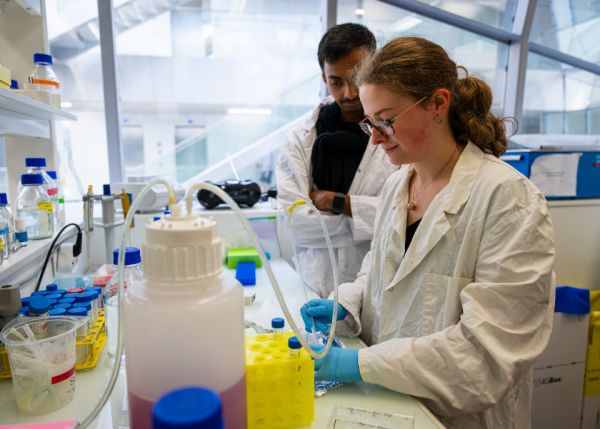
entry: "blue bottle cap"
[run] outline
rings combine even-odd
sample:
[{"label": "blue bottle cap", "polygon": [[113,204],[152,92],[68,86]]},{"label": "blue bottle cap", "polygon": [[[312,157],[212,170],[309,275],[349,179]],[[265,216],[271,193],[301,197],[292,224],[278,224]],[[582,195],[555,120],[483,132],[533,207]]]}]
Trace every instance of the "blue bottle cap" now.
[{"label": "blue bottle cap", "polygon": [[271,327],[274,329],[279,329],[284,328],[285,324],[285,320],[282,318],[276,317],[278,318],[273,318],[271,321]]},{"label": "blue bottle cap", "polygon": [[29,310],[31,314],[46,314],[51,307],[51,303],[50,300],[46,299],[44,296],[35,296],[31,297],[29,304]]},{"label": "blue bottle cap", "polygon": [[65,315],[67,314],[67,310],[64,308],[58,308],[56,307],[51,310],[47,313],[51,316],[58,316]]},{"label": "blue bottle cap", "polygon": [[72,307],[71,303],[64,303],[60,302],[54,305],[54,309],[58,309],[60,308],[64,309],[68,309]]},{"label": "blue bottle cap", "polygon": [[89,302],[77,302],[73,304],[72,303],[72,308],[80,307],[84,308],[89,311],[90,309],[91,311],[91,303]]},{"label": "blue bottle cap", "polygon": [[46,291],[51,291],[53,292],[57,290],[58,289],[58,285],[55,283],[50,284],[46,285]]},{"label": "blue bottle cap", "polygon": [[94,300],[98,297],[95,291],[87,291],[80,294],[79,295],[76,299],[77,302],[89,302]]},{"label": "blue bottle cap", "polygon": [[61,303],[72,304],[76,302],[75,298],[63,298],[58,302]]},{"label": "blue bottle cap", "polygon": [[30,315],[29,314],[29,307],[27,306],[23,306],[19,312],[18,314]]},{"label": "blue bottle cap", "polygon": [[67,291],[64,289],[57,289],[57,290],[52,293],[60,294],[62,298],[63,297],[67,294]]},{"label": "blue bottle cap", "polygon": [[13,79],[11,79],[11,82],[10,89],[19,89],[18,81]]},{"label": "blue bottle cap", "polygon": [[0,206],[4,206],[8,204],[7,194],[5,193],[0,193]]},{"label": "blue bottle cap", "polygon": [[57,175],[56,171],[49,171],[50,170],[46,171],[46,172],[51,179],[56,180],[57,180]]},{"label": "blue bottle cap", "polygon": [[171,391],[160,397],[153,409],[153,429],[224,429],[224,424],[220,397],[213,391],[205,388],[197,387],[188,387]]},{"label": "blue bottle cap", "polygon": [[[133,265],[141,263],[141,253],[139,248],[133,247],[127,247],[125,250],[125,259],[124,263],[127,267],[127,265]],[[113,252],[113,265],[117,265],[118,263],[119,249],[115,249]]]},{"label": "blue bottle cap", "polygon": [[44,290],[37,290],[39,291],[35,291],[31,294],[32,298],[34,296],[44,296],[48,294],[48,292]]},{"label": "blue bottle cap", "polygon": [[163,214],[166,215],[170,215],[171,213],[171,211],[169,210],[165,210]]},{"label": "blue bottle cap", "polygon": [[49,299],[47,295],[45,298],[46,298],[51,307],[57,304],[58,302],[58,300],[54,299]]},{"label": "blue bottle cap", "polygon": [[25,158],[25,163],[26,167],[46,167],[46,159],[44,158],[39,157],[37,158]]},{"label": "blue bottle cap", "polygon": [[88,314],[88,309],[81,307],[77,306],[79,307],[73,307],[68,309],[67,312],[68,315],[77,316],[87,316]]},{"label": "blue bottle cap", "polygon": [[159,216],[154,216],[153,219],[153,221],[158,221],[162,218]]},{"label": "blue bottle cap", "polygon": [[34,53],[33,58],[34,63],[39,63],[52,64],[53,60],[52,55],[43,53]]},{"label": "blue bottle cap", "polygon": [[110,184],[104,184],[103,187],[103,195],[106,196],[110,196],[112,195],[111,188]]},{"label": "blue bottle cap", "polygon": [[98,286],[94,286],[89,289],[91,289],[99,296],[101,296],[103,292],[102,288]]},{"label": "blue bottle cap", "polygon": [[21,301],[22,305],[28,305],[29,301],[30,303],[31,297],[24,297],[26,298],[22,298]]},{"label": "blue bottle cap", "polygon": [[43,178],[41,174],[25,174],[21,175],[21,184],[24,185],[41,185],[44,183]]},{"label": "blue bottle cap", "polygon": [[293,336],[288,339],[288,346],[289,348],[294,350],[301,349],[302,345],[301,344],[297,337]]},{"label": "blue bottle cap", "polygon": [[48,299],[54,300],[58,300],[62,299],[62,295],[57,293],[53,293],[45,296]]}]

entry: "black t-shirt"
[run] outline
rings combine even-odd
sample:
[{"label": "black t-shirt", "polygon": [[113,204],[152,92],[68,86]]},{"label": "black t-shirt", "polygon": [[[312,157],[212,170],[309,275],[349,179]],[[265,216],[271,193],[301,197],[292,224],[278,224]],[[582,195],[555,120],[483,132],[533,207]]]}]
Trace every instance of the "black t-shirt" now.
[{"label": "black t-shirt", "polygon": [[409,245],[410,245],[415,234],[421,221],[421,219],[419,219],[413,223],[406,228],[406,230],[405,251],[408,250]]},{"label": "black t-shirt", "polygon": [[339,107],[336,102],[322,106],[316,125],[317,137],[313,146],[311,157],[311,170],[314,183],[318,189],[327,190],[347,194],[368,143],[368,137],[356,122],[349,123],[341,121]]}]

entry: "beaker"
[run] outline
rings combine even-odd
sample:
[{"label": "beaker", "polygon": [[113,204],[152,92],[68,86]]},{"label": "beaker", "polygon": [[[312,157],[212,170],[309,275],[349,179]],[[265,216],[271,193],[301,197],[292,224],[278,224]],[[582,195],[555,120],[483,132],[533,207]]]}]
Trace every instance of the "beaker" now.
[{"label": "beaker", "polygon": [[[75,391],[76,339],[76,329],[87,322],[87,318],[82,318],[63,316],[49,316],[51,317],[18,318],[7,324],[0,333],[0,341],[6,345],[12,376],[14,392],[17,405],[21,412],[31,414],[44,414],[62,407],[73,399]],[[38,332],[45,332],[43,337],[38,336]]]}]

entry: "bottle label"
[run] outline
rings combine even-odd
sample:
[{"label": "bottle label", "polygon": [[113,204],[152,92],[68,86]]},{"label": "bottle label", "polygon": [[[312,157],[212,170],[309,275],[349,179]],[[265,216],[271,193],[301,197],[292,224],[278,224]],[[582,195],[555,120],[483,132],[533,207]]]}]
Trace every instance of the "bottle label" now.
[{"label": "bottle label", "polygon": [[59,194],[58,193],[58,188],[48,188],[48,195],[50,196]]},{"label": "bottle label", "polygon": [[59,198],[58,200],[59,204],[64,204],[65,200],[64,202],[64,198]]},{"label": "bottle label", "polygon": [[49,202],[39,202],[37,206],[38,210],[42,211],[46,211],[48,213],[52,213],[53,211],[53,204]]},{"label": "bottle label", "polygon": [[9,229],[7,228],[1,228],[0,231],[0,235],[8,234],[9,233]]},{"label": "bottle label", "polygon": [[32,84],[47,85],[54,86],[57,88],[59,88],[59,83],[55,81],[48,80],[42,79],[38,79],[34,78],[30,80]]}]

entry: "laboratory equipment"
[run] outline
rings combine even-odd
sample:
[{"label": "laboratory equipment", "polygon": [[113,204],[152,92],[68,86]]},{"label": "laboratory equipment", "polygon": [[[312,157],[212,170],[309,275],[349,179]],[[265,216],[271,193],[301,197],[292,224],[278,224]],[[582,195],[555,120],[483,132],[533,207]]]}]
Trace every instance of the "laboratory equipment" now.
[{"label": "laboratory equipment", "polygon": [[[118,292],[119,278],[118,273],[115,273],[111,280],[105,288],[104,297],[104,305],[106,321],[107,345],[107,352],[109,356],[114,357],[116,352],[117,344],[118,312]],[[141,253],[139,248],[133,247],[128,247],[125,251],[125,266],[123,272],[123,287],[126,288],[135,282],[139,282],[143,280],[143,273],[141,263]],[[115,249],[113,253],[113,262],[115,266],[118,263],[119,249]]]},{"label": "laboratory equipment", "polygon": [[[25,94],[39,99],[39,96],[46,94],[48,99],[49,103],[56,107],[60,108],[60,86],[58,78],[52,67],[53,59],[51,55],[42,53],[36,53],[33,55],[34,69],[29,77],[29,82],[25,86]],[[46,101],[43,97],[42,100]]]},{"label": "laboratory equipment", "polygon": [[0,330],[13,319],[17,316],[22,307],[22,303],[20,299],[20,291],[18,285],[4,285],[0,287]]},{"label": "laboratory equipment", "polygon": [[292,336],[292,332],[278,334],[263,334],[246,336],[246,372],[248,429],[263,428],[293,428],[309,426],[314,417],[314,368],[312,360],[297,338]]},{"label": "laboratory equipment", "polygon": [[25,221],[28,238],[33,240],[38,239],[48,238],[52,236],[54,232],[54,219],[53,206],[43,186],[44,182],[41,174],[23,174],[21,177],[22,188],[16,201],[17,211],[17,219]]},{"label": "laboratory equipment", "polygon": [[359,407],[336,404],[329,421],[328,429],[414,429],[414,416],[404,415],[395,413],[385,412]]},{"label": "laboratory equipment", "polygon": [[[228,194],[238,205],[243,205],[249,207],[253,206],[261,199],[261,190],[259,185],[255,182],[251,180],[246,180],[242,181],[238,180],[226,180],[228,181],[210,182],[206,182],[218,187]],[[201,205],[208,209],[213,209],[225,202],[215,194],[205,189],[200,189],[197,194],[197,198]]]},{"label": "laboratory equipment", "polygon": [[200,387],[187,387],[169,392],[162,396],[157,402],[153,410],[153,429],[222,429],[224,424],[223,422],[221,401],[219,396],[212,390]]},{"label": "laboratory equipment", "polygon": [[60,186],[58,177],[56,171],[47,171],[47,173],[50,178],[54,182],[53,185],[56,189],[57,209],[56,215],[57,227],[61,227],[66,223],[65,205],[64,196],[62,191],[62,187]]},{"label": "laboratory equipment", "polygon": [[236,271],[235,278],[244,286],[252,286],[256,285],[256,262],[238,262],[236,266]]},{"label": "laboratory equipment", "polygon": [[75,358],[76,354],[75,343],[75,333],[79,325],[86,321],[77,318],[60,316],[56,317],[26,318],[16,318],[0,332],[0,341],[6,345],[11,368],[14,392],[17,405],[20,411],[30,414],[45,414],[64,406],[73,399],[75,388]]},{"label": "laboratory equipment", "polygon": [[501,160],[505,161],[531,180],[548,199],[577,199],[600,198],[600,140],[598,136],[548,135],[524,135],[511,136],[510,143],[510,149],[500,156]]},{"label": "laboratory equipment", "polygon": [[272,333],[277,334],[283,334],[285,325],[285,320],[282,318],[278,317],[271,319],[271,323]]},{"label": "laboratory equipment", "polygon": [[[150,187],[138,202],[137,212],[142,213],[163,212],[168,203],[169,194],[164,187],[155,185]],[[149,183],[149,178],[145,177],[129,177],[128,182],[122,183],[114,183],[111,185],[117,189],[121,189],[126,193],[132,195],[132,200],[135,200],[144,188]],[[180,200],[185,195],[185,190],[178,186],[174,186],[173,189],[175,199]]]},{"label": "laboratory equipment", "polygon": [[3,219],[7,224],[7,232],[8,254],[6,254],[7,258],[11,254],[14,249],[14,240],[15,224],[14,219],[8,205],[7,193],[0,193],[0,219]]},{"label": "laboratory equipment", "polygon": [[[240,284],[232,278],[222,276],[221,240],[216,237],[216,222],[192,215],[186,216],[169,215],[158,221],[149,220],[146,226],[146,242],[142,248],[144,260],[144,279],[128,285],[123,304],[127,380],[129,395],[130,420],[133,429],[150,427],[152,405],[167,391],[191,384],[206,386],[218,392],[221,397],[226,428],[244,428],[246,419],[244,410],[239,405],[245,403],[246,391],[244,360],[243,290]],[[168,352],[157,352],[157,345]]]},{"label": "laboratory equipment", "polygon": [[32,296],[29,302],[29,316],[35,317],[38,316],[43,316],[47,315],[52,306],[52,302],[44,296],[39,296],[35,295],[37,296]]},{"label": "laboratory equipment", "polygon": [[[127,215],[129,204],[129,197],[126,193],[116,194],[111,194],[111,186],[105,183],[102,195],[95,195],[91,184],[88,188],[88,192],[83,196],[84,226],[85,232],[88,234],[92,232],[95,226],[104,229],[105,239],[105,247],[106,261],[112,261],[112,253],[115,247],[115,228],[123,224],[123,220],[116,220],[115,201],[120,200],[123,211],[123,217]],[[102,222],[94,222],[94,204],[97,200],[101,202],[102,216]]]},{"label": "laboratory equipment", "polygon": [[258,253],[255,248],[228,248],[226,255],[226,264],[229,269],[235,269],[239,261],[240,262],[255,262],[257,268],[262,268],[262,262]]}]

